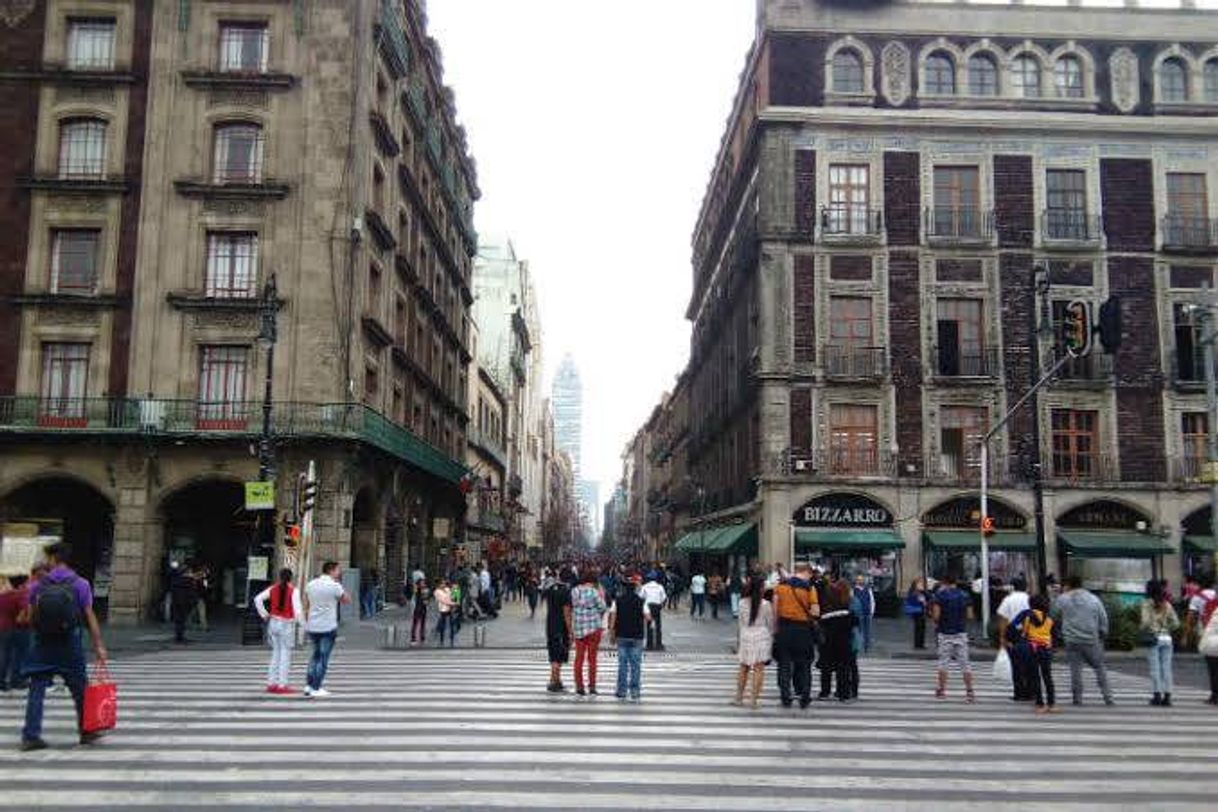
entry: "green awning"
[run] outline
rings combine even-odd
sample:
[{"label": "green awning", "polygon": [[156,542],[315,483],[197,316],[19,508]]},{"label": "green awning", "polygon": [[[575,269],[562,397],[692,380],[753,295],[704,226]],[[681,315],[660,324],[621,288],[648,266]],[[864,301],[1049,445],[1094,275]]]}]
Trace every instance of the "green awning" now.
[{"label": "green awning", "polygon": [[[980,530],[928,530],[923,533],[924,543],[935,549],[955,551],[981,551]],[[1036,549],[1036,534],[1013,531],[998,531],[989,537],[989,547],[991,551],[1030,552]]]},{"label": "green awning", "polygon": [[853,530],[818,528],[795,528],[795,545],[797,549],[832,551],[857,550],[883,550],[902,549],[905,545],[903,540],[894,530]]},{"label": "green awning", "polygon": [[758,547],[757,528],[755,523],[742,523],[724,527],[710,528],[689,532],[679,539],[674,548],[678,551],[688,553],[704,553],[716,555],[739,554],[756,556]]},{"label": "green awning", "polygon": [[1218,547],[1213,536],[1188,535],[1183,538],[1183,545],[1186,551],[1194,554],[1203,553],[1218,553]]},{"label": "green awning", "polygon": [[1088,531],[1076,530],[1063,530],[1058,532],[1058,539],[1069,555],[1082,558],[1149,558],[1174,552],[1160,537],[1129,530]]}]

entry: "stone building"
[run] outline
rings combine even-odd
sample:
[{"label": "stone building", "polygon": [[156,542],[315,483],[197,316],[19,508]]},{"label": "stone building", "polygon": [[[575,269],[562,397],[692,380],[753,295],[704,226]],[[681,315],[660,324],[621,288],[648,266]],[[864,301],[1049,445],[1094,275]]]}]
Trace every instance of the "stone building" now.
[{"label": "stone building", "polygon": [[848,571],[867,570],[891,597],[916,573],[974,575],[978,562],[979,439],[1062,353],[1061,312],[1071,299],[1096,304],[1120,297],[1124,341],[1114,356],[1099,350],[1072,364],[992,441],[995,533],[990,568],[1002,578],[1037,571],[1037,501],[1032,482],[1043,484],[1043,552],[1048,573],[1080,572],[1097,589],[1130,593],[1156,570],[1176,584],[1184,572],[1213,568],[1207,494],[1199,480],[1207,430],[1198,331],[1186,306],[1214,284],[1218,234],[1218,16],[1185,3],[1169,10],[1068,5],[760,0],[757,29],[693,238],[694,291],[686,315],[694,323],[689,366],[688,470],[706,491],[706,504],[688,532],[737,524],[756,529],[762,560],[813,557]]},{"label": "stone building", "polygon": [[509,509],[505,498],[508,469],[508,456],[505,443],[507,431],[508,402],[501,385],[492,372],[479,362],[479,333],[476,323],[471,328],[470,350],[475,360],[470,365],[468,405],[470,419],[467,429],[467,449],[466,462],[475,478],[466,519],[465,554],[471,562],[488,556],[523,555],[523,544],[514,550],[509,538]]},{"label": "stone building", "polygon": [[[150,617],[160,599],[168,559],[194,559],[214,570],[212,603],[231,608],[245,605],[249,566],[273,565],[269,526],[290,509],[297,475],[314,459],[320,472],[313,565],[332,558],[351,568],[384,572],[387,595],[395,595],[407,566],[439,567],[463,531],[472,257],[477,250],[471,210],[479,188],[450,90],[444,87],[439,46],[427,34],[424,6],[416,0],[304,0],[300,2],[49,1],[8,5],[0,25],[0,97],[5,137],[3,217],[7,232],[0,254],[0,511],[6,534],[56,534],[69,540],[115,621]],[[271,419],[279,514],[246,512],[242,483],[259,478],[255,453],[269,353],[256,340],[271,309],[277,313]],[[271,278],[278,284],[273,309],[261,300]]]}]

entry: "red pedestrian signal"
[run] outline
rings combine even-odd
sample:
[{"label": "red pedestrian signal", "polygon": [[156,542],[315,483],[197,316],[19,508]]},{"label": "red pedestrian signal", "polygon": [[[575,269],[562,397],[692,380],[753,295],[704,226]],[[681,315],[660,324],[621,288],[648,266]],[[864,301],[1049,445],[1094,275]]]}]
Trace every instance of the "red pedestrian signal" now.
[{"label": "red pedestrian signal", "polygon": [[983,534],[987,536],[993,535],[995,528],[995,521],[993,517],[989,516],[984,516],[981,521],[981,529]]},{"label": "red pedestrian signal", "polygon": [[290,549],[295,549],[299,547],[302,536],[300,524],[290,524],[285,528],[284,539],[284,545]]}]

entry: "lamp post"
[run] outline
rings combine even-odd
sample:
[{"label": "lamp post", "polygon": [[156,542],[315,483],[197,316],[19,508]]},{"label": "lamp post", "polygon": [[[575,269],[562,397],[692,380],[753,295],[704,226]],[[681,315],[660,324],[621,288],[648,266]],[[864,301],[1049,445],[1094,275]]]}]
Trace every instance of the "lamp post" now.
[{"label": "lamp post", "polygon": [[[255,342],[261,347],[265,347],[267,354],[264,395],[262,407],[262,426],[258,443],[259,481],[265,482],[274,480],[272,436],[272,395],[274,348],[277,338],[277,315],[278,297],[275,277],[272,272],[264,286],[259,303],[260,330]],[[275,544],[277,510],[273,509],[260,512],[258,523],[258,537],[255,548],[247,551],[247,565],[255,554],[268,556],[268,577]],[[247,576],[245,600],[245,620],[242,624],[241,636],[243,645],[257,644],[262,638],[261,624],[250,608],[250,601],[256,590],[269,581],[251,579],[247,568]]]}]

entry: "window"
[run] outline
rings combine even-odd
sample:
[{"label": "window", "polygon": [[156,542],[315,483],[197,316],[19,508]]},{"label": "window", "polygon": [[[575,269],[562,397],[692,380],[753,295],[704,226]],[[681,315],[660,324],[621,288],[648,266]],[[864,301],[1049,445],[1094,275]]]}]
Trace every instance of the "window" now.
[{"label": "window", "polygon": [[1173,326],[1175,350],[1174,367],[1175,381],[1180,382],[1200,382],[1205,380],[1204,371],[1202,335],[1201,324],[1190,308],[1183,304],[1178,303],[1173,306]]},{"label": "window", "polygon": [[209,233],[208,238],[205,295],[214,298],[251,298],[256,295],[258,252],[258,236],[252,233]]},{"label": "window", "polygon": [[1162,102],[1183,102],[1188,100],[1188,79],[1187,68],[1179,58],[1169,58],[1161,63],[1159,71],[1159,97]]},{"label": "window", "polygon": [[100,241],[100,231],[95,229],[57,229],[52,231],[52,240],[50,285],[52,293],[91,294],[96,291],[98,279],[98,252]]},{"label": "window", "polygon": [[836,474],[874,474],[878,472],[878,453],[877,406],[868,406],[833,404],[830,410],[830,472]]},{"label": "window", "polygon": [[980,209],[979,169],[974,166],[937,166],[934,170],[934,210],[932,223],[933,235],[949,237],[981,237],[983,220]]},{"label": "window", "polygon": [[942,376],[978,376],[992,374],[986,361],[982,315],[983,303],[981,299],[945,298],[937,300],[937,373]]},{"label": "window", "polygon": [[1186,412],[1181,414],[1182,468],[1181,474],[1187,479],[1197,479],[1202,476],[1208,456],[1208,415],[1204,412]]},{"label": "window", "polygon": [[108,71],[114,68],[115,21],[111,19],[69,19],[68,23],[66,57],[67,68],[71,70],[87,70]]},{"label": "window", "polygon": [[1094,479],[1098,474],[1097,439],[1097,412],[1084,410],[1054,409],[1052,413],[1052,463],[1054,476],[1075,479]]},{"label": "window", "polygon": [[1063,56],[1056,61],[1054,68],[1055,85],[1058,97],[1071,98],[1084,98],[1082,62],[1075,56]]},{"label": "window", "polygon": [[403,390],[401,385],[395,385],[392,394],[391,410],[392,420],[400,425],[404,422]]},{"label": "window", "polygon": [[379,366],[373,359],[368,359],[365,364],[364,387],[364,404],[376,408],[379,392]]},{"label": "window", "polygon": [[381,313],[382,297],[382,274],[380,268],[372,264],[369,268],[367,303],[368,312],[375,317],[379,318]]},{"label": "window", "polygon": [[870,346],[873,340],[872,315],[872,300],[868,297],[855,297],[833,296],[830,300],[830,342],[837,345]]},{"label": "window", "polygon": [[869,194],[870,188],[869,165],[832,165],[829,174],[829,204],[824,227],[827,234],[871,234],[870,223]]},{"label": "window", "polygon": [[1035,98],[1041,96],[1041,71],[1039,61],[1033,56],[1027,54],[1017,57],[1012,64],[1012,85],[1016,95],[1025,98]]},{"label": "window", "polygon": [[1210,243],[1210,222],[1208,216],[1208,199],[1205,173],[1167,173],[1166,180],[1168,214],[1165,220],[1164,243],[1169,245],[1203,247]]},{"label": "window", "polygon": [[87,418],[85,409],[90,345],[82,343],[45,343],[42,348],[42,373],[39,421],[41,425],[60,426],[85,426]]},{"label": "window", "polygon": [[235,346],[205,346],[201,350],[199,385],[198,428],[210,430],[243,430],[248,418],[245,401],[249,351],[247,347]]},{"label": "window", "polygon": [[385,176],[380,167],[374,165],[373,169],[372,184],[372,197],[373,207],[378,213],[384,211],[386,200],[385,185]]},{"label": "window", "polygon": [[940,470],[946,477],[957,480],[979,480],[980,466],[980,444],[988,427],[987,409],[965,406],[943,406],[940,413]]},{"label": "window", "polygon": [[393,330],[395,342],[404,351],[407,345],[408,327],[407,304],[404,297],[398,296],[395,301],[394,320]]},{"label": "window", "polygon": [[224,72],[263,73],[267,71],[268,49],[268,29],[266,23],[222,23],[220,29],[220,43],[219,70]]},{"label": "window", "polygon": [[1048,169],[1046,175],[1046,236],[1051,239],[1085,240],[1091,237],[1087,214],[1086,177],[1084,170]]},{"label": "window", "polygon": [[1218,103],[1218,58],[1209,60],[1205,63],[1203,73],[1204,96],[1206,101],[1210,103]]},{"label": "window", "polygon": [[928,57],[925,70],[926,80],[926,91],[931,94],[954,95],[956,91],[954,64],[950,56],[940,52],[936,52]]},{"label": "window", "polygon": [[106,122],[94,119],[77,119],[63,122],[60,127],[58,174],[62,179],[94,179],[103,177],[105,173]]},{"label": "window", "polygon": [[968,71],[969,93],[975,96],[994,96],[998,94],[998,76],[996,64],[991,56],[981,54],[970,57],[968,64]]},{"label": "window", "polygon": [[241,123],[217,125],[215,132],[214,167],[214,183],[259,183],[262,178],[263,148],[264,141],[261,127],[255,124]]},{"label": "window", "polygon": [[833,92],[842,93],[865,93],[864,63],[858,52],[852,49],[842,49],[835,53],[832,60],[832,86]]}]

